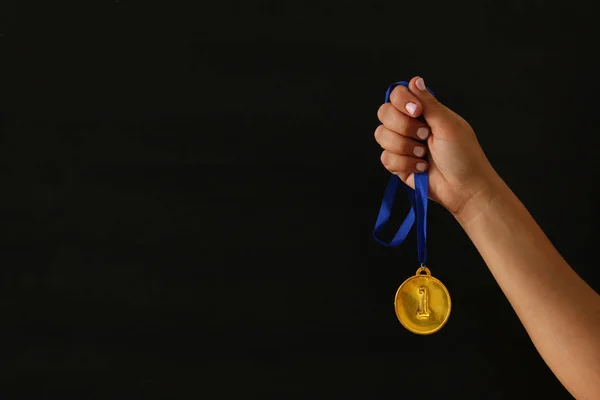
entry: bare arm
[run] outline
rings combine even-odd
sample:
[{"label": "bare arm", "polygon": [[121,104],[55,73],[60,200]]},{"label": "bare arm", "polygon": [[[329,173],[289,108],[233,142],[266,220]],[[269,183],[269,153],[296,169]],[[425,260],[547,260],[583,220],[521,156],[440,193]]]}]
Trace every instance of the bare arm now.
[{"label": "bare arm", "polygon": [[483,191],[474,196],[460,213],[455,216],[480,253],[523,324],[540,354],[557,377],[573,396],[579,399],[600,399],[600,296],[582,280],[560,255],[523,205],[509,188],[500,178],[496,177],[490,185],[490,190]]},{"label": "bare arm", "polygon": [[[540,354],[564,386],[578,399],[600,399],[600,296],[583,281],[564,260],[522,204],[493,169],[482,150],[471,125],[429,93],[422,78],[414,77],[407,88],[398,85],[391,94],[390,102],[382,105],[377,113],[382,125],[375,130],[375,138],[384,150],[380,159],[385,168],[414,188],[414,173],[425,170],[429,172],[429,194],[431,199],[441,204],[455,216],[477,248],[519,317]],[[422,115],[427,123],[416,119]]]}]

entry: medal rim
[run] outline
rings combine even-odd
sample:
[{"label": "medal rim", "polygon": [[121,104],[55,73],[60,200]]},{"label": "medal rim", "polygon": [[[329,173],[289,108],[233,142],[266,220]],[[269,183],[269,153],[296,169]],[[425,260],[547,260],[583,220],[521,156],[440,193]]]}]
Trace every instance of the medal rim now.
[{"label": "medal rim", "polygon": [[[449,319],[451,312],[452,307],[450,294],[446,287],[441,281],[430,274],[425,275],[415,275],[410,277],[403,282],[399,287],[396,293],[394,301],[394,308],[397,318],[404,328],[413,333],[421,335],[429,335],[438,332],[446,324]],[[418,277],[426,277],[433,280],[440,284],[447,296],[448,300],[448,311],[445,318],[441,324],[437,327],[432,330],[427,332],[417,331],[410,327],[405,324],[400,317],[398,313],[398,310],[396,305],[400,291],[405,284]]]}]

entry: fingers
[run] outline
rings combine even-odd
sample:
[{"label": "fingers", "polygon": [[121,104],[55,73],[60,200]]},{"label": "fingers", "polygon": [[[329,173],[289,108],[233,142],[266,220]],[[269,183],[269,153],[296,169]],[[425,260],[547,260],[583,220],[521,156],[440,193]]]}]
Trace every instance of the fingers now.
[{"label": "fingers", "polygon": [[426,170],[428,166],[426,161],[416,157],[395,154],[387,150],[384,150],[381,156],[381,162],[388,171],[397,175],[405,175],[400,177],[404,180],[406,178],[406,174],[422,172]]},{"label": "fingers", "polygon": [[422,122],[415,119],[399,111],[395,106],[390,103],[384,103],[379,109],[377,114],[380,121],[381,121],[385,128],[402,135],[408,137],[420,140],[426,140],[430,132],[428,126]]},{"label": "fingers", "polygon": [[393,90],[391,94],[389,99],[391,104],[398,110],[407,115],[414,118],[420,116],[423,109],[421,102],[409,89],[402,85],[397,85]]},{"label": "fingers", "polygon": [[394,154],[410,156],[423,157],[426,152],[426,148],[422,143],[410,138],[401,135],[388,129],[384,125],[380,125],[375,131],[375,140],[379,143],[382,148]]},{"label": "fingers", "polygon": [[428,124],[434,129],[444,123],[449,117],[448,110],[445,106],[438,101],[436,97],[431,94],[427,89],[423,78],[416,76],[409,83],[409,90],[418,100],[421,105],[421,109],[423,116]]}]

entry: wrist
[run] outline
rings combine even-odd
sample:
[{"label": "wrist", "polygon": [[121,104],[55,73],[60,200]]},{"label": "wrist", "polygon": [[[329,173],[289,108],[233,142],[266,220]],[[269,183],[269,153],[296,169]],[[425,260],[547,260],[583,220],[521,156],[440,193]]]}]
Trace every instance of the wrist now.
[{"label": "wrist", "polygon": [[458,222],[464,227],[468,223],[482,214],[488,212],[494,202],[499,197],[503,196],[505,192],[510,190],[505,183],[495,171],[492,171],[489,175],[479,189],[475,191],[457,212],[454,212],[453,215]]}]

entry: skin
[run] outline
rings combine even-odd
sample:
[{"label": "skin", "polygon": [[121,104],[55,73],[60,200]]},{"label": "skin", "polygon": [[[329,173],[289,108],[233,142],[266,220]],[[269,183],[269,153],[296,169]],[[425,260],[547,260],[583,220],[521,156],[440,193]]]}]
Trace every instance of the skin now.
[{"label": "skin", "polygon": [[[524,206],[492,167],[479,144],[472,128],[464,119],[442,104],[426,90],[417,86],[420,76],[410,80],[409,89],[398,85],[392,92],[389,103],[383,104],[377,112],[382,125],[375,130],[375,139],[384,150],[380,159],[385,168],[399,177],[414,189],[414,173],[419,171],[416,166],[422,162],[429,173],[430,197],[451,212],[473,242],[521,321],[540,355],[567,390],[577,399],[600,399],[600,296],[577,275],[555,248]],[[419,128],[426,128],[428,135],[423,141],[416,135]],[[413,114],[409,113],[409,102],[417,106]],[[415,155],[414,148],[423,148],[424,154]],[[427,123],[416,120],[422,115]]]}]

